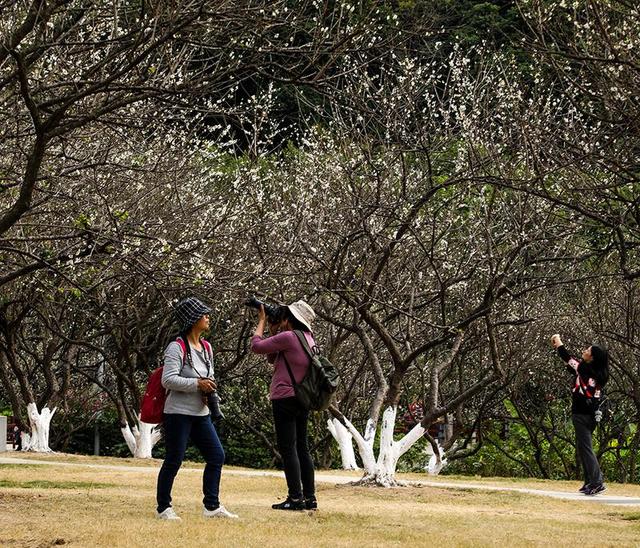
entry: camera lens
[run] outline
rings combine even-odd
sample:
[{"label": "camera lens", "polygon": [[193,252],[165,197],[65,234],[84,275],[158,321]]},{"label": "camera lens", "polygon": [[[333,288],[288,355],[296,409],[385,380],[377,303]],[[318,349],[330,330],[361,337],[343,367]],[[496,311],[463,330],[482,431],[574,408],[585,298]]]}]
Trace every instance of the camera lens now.
[{"label": "camera lens", "polygon": [[220,399],[216,390],[207,395],[207,403],[210,410],[212,419],[215,421],[224,419],[224,415],[220,408]]}]

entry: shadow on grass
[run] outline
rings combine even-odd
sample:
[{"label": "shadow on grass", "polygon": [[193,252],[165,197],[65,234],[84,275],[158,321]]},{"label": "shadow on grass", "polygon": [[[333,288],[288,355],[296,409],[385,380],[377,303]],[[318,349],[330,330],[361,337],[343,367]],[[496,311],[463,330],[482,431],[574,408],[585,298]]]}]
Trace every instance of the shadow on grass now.
[{"label": "shadow on grass", "polygon": [[118,485],[111,483],[82,482],[66,481],[54,481],[38,480],[24,481],[0,480],[0,488],[12,488],[35,489],[96,489],[112,487],[116,487]]},{"label": "shadow on grass", "polygon": [[36,464],[10,464],[0,463],[0,470],[11,469],[29,469],[41,467],[46,465]]}]

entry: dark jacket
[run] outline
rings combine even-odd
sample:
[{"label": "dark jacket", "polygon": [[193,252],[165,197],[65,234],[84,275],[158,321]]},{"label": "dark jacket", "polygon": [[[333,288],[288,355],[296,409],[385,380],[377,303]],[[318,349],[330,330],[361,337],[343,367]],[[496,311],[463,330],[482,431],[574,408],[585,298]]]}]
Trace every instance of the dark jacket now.
[{"label": "dark jacket", "polygon": [[597,380],[599,376],[593,364],[572,357],[564,346],[557,347],[558,354],[567,364],[567,370],[572,373],[573,377],[572,396],[572,414],[593,415],[597,409],[602,395],[602,388]]}]

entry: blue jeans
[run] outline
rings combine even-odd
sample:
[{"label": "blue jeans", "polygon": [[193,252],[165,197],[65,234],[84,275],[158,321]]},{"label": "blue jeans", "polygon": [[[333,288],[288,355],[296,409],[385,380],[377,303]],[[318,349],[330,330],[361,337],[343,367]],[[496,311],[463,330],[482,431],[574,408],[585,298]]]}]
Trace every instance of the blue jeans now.
[{"label": "blue jeans", "polygon": [[225,457],[224,451],[213,424],[209,415],[203,416],[195,416],[176,414],[165,414],[163,421],[166,455],[158,476],[157,489],[157,511],[161,512],[171,506],[171,491],[175,477],[183,462],[187,444],[189,438],[200,451],[206,462],[203,478],[203,502],[207,509],[216,509],[219,505],[219,487],[222,467]]}]

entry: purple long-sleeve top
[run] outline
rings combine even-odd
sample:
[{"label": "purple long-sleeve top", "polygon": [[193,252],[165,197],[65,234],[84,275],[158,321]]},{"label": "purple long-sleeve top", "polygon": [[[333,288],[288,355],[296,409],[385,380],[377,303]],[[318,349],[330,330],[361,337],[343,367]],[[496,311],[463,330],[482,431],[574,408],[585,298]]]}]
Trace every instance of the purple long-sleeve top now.
[{"label": "purple long-sleeve top", "polygon": [[[253,336],[251,340],[251,350],[257,354],[266,354],[268,360],[274,367],[270,390],[270,399],[273,400],[291,397],[295,397],[293,386],[283,356],[285,356],[297,384],[303,379],[308,369],[310,360],[296,335],[293,331],[285,331],[264,339],[258,336]],[[316,345],[311,333],[305,332],[304,334],[311,349]]]}]

